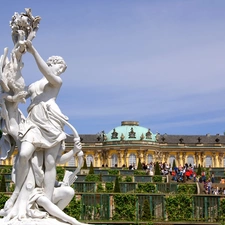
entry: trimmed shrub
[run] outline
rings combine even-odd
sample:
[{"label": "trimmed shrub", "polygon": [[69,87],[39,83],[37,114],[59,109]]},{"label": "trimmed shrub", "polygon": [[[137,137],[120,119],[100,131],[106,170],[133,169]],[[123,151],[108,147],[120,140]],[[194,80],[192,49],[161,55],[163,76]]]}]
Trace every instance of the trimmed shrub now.
[{"label": "trimmed shrub", "polygon": [[142,213],[141,220],[146,221],[151,220],[151,216],[150,207],[149,201],[146,199],[145,199],[142,210]]},{"label": "trimmed shrub", "polygon": [[86,158],[84,158],[83,166],[82,169],[87,169],[87,165]]},{"label": "trimmed shrub", "polygon": [[123,181],[124,182],[132,182],[133,180],[131,176],[126,176]]},{"label": "trimmed shrub", "polygon": [[114,185],[113,182],[106,182],[105,185],[105,190],[108,192],[112,192],[113,190]]},{"label": "trimmed shrub", "polygon": [[176,169],[176,163],[174,158],[172,167],[173,171],[175,167]]},{"label": "trimmed shrub", "polygon": [[139,157],[137,170],[142,170],[143,168],[142,169],[141,159]]},{"label": "trimmed shrub", "polygon": [[153,182],[162,182],[162,176],[160,175],[157,175],[153,176]]},{"label": "trimmed shrub", "polygon": [[94,169],[92,161],[91,162],[89,172],[89,174],[94,174]]},{"label": "trimmed shrub", "polygon": [[119,175],[119,170],[113,169],[109,169],[108,171],[109,175]]},{"label": "trimmed shrub", "polygon": [[78,219],[80,218],[81,212],[81,204],[80,200],[76,200],[76,197],[74,197],[68,205],[63,211],[68,215],[72,217],[74,217]]},{"label": "trimmed shrub", "polygon": [[86,174],[85,181],[89,181],[98,182],[100,181],[100,175],[94,174],[88,174],[87,176]]},{"label": "trimmed shrub", "polygon": [[157,161],[155,165],[155,175],[161,175],[161,173],[158,161]]},{"label": "trimmed shrub", "polygon": [[0,192],[6,192],[6,188],[5,177],[3,174],[1,177],[0,188]]},{"label": "trimmed shrub", "polygon": [[156,185],[152,183],[148,182],[149,183],[138,183],[138,187],[135,192],[140,193],[156,193]]},{"label": "trimmed shrub", "polygon": [[120,193],[120,188],[119,179],[117,175],[115,182],[114,191],[114,193]]},{"label": "trimmed shrub", "polygon": [[103,183],[98,183],[97,186],[97,190],[95,191],[100,192],[104,192],[104,188],[102,184]]},{"label": "trimmed shrub", "polygon": [[199,163],[197,170],[197,173],[195,173],[199,176],[201,176],[202,169]]}]

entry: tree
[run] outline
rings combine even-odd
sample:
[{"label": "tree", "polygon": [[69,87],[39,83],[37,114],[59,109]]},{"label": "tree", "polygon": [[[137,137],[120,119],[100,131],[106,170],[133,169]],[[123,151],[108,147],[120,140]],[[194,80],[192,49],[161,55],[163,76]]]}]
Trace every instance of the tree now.
[{"label": "tree", "polygon": [[157,160],[155,167],[155,175],[161,175],[161,173],[158,161]]},{"label": "tree", "polygon": [[120,188],[119,179],[117,175],[116,178],[114,188],[114,193],[120,193]]},{"label": "tree", "polygon": [[200,176],[201,176],[202,169],[199,163],[197,170],[197,173],[196,174]]},{"label": "tree", "polygon": [[174,158],[172,167],[173,171],[175,167],[176,169],[176,163]]},{"label": "tree", "polygon": [[201,176],[202,171],[202,167],[199,163],[197,170],[197,175]]},{"label": "tree", "polygon": [[142,214],[141,218],[143,221],[147,221],[151,220],[151,214],[149,201],[146,199],[145,199],[142,210]]},{"label": "tree", "polygon": [[6,192],[6,188],[5,177],[3,174],[1,177],[0,188],[0,192]]},{"label": "tree", "polygon": [[138,165],[137,169],[140,170],[144,169],[142,168],[141,159],[139,157]]},{"label": "tree", "polygon": [[84,157],[84,161],[82,169],[83,167],[83,169],[87,169],[86,157],[85,159]]},{"label": "tree", "polygon": [[103,182],[102,181],[102,173],[100,173],[99,176],[99,181]]},{"label": "tree", "polygon": [[92,160],[91,163],[89,171],[89,174],[94,174],[94,170]]}]

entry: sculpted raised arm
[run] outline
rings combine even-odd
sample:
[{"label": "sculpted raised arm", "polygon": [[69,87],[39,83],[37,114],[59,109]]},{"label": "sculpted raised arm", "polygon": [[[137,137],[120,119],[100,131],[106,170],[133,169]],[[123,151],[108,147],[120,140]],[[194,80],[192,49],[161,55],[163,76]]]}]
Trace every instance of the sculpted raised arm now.
[{"label": "sculpted raised arm", "polygon": [[57,71],[52,68],[49,66],[47,64],[43,59],[38,52],[34,47],[32,44],[32,42],[28,40],[27,42],[26,40],[27,51],[31,53],[34,57],[38,67],[40,71],[50,83],[54,86],[60,86],[62,85],[62,81],[60,77],[58,76],[57,75]]}]

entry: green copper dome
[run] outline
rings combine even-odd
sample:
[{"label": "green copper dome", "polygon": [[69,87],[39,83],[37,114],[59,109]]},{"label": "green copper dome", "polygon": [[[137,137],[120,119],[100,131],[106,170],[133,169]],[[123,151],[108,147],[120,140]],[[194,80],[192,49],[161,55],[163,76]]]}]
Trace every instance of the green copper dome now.
[{"label": "green copper dome", "polygon": [[111,141],[144,141],[155,142],[156,140],[156,134],[153,134],[150,130],[150,129],[140,126],[139,127],[139,122],[135,121],[122,121],[121,124],[121,126],[119,126],[113,129],[107,134],[106,135],[105,140],[106,142]]}]

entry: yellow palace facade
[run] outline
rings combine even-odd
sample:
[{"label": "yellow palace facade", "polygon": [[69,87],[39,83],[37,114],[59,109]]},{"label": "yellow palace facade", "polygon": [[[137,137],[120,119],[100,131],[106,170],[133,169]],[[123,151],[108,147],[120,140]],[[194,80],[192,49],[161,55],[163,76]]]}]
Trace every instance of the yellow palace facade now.
[{"label": "yellow palace facade", "polygon": [[[212,135],[208,134],[204,135],[172,135],[166,134],[162,135],[158,133],[155,134],[148,128],[140,126],[138,121],[122,121],[120,125],[114,128],[109,133],[101,133],[100,135],[92,134],[80,134],[84,156],[89,167],[92,161],[94,167],[129,167],[129,165],[137,166],[140,157],[141,162],[146,164],[158,161],[158,162],[167,163],[172,165],[174,159],[176,164],[182,166],[186,163],[198,166],[199,164],[204,167],[225,167],[225,135],[218,135],[220,134]],[[73,148],[73,137],[67,137],[66,142],[66,150],[69,150]],[[77,166],[77,159],[75,155],[65,166]],[[0,162],[3,165],[11,165],[13,162],[13,155],[9,159]]]}]

